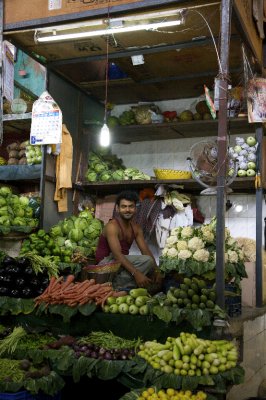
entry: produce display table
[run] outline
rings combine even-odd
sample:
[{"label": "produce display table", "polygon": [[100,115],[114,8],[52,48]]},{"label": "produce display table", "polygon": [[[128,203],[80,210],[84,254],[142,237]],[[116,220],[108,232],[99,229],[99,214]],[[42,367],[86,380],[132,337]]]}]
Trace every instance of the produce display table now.
[{"label": "produce display table", "polygon": [[[54,333],[63,334],[69,334],[75,336],[85,335],[92,331],[111,331],[115,334],[131,340],[140,336],[144,340],[152,340],[165,341],[168,336],[176,336],[182,331],[188,331],[193,332],[191,325],[184,323],[177,325],[173,323],[168,324],[156,318],[150,319],[150,317],[138,315],[125,315],[104,313],[100,311],[96,311],[89,316],[84,316],[79,313],[73,316],[69,322],[63,322],[58,315],[45,314],[40,316],[35,315],[34,313],[26,315],[20,314],[16,316],[6,316],[1,318],[12,324],[16,323],[26,327],[30,327],[39,331],[49,329]],[[208,338],[211,334],[211,328],[207,327],[196,334],[203,338]]]}]

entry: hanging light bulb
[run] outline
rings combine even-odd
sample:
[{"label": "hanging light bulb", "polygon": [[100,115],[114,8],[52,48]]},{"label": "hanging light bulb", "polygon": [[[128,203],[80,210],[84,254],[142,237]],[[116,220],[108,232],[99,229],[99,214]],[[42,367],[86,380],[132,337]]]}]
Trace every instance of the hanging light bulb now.
[{"label": "hanging light bulb", "polygon": [[100,134],[100,145],[104,147],[108,147],[110,144],[110,132],[108,127],[106,123],[104,123],[101,129]]}]

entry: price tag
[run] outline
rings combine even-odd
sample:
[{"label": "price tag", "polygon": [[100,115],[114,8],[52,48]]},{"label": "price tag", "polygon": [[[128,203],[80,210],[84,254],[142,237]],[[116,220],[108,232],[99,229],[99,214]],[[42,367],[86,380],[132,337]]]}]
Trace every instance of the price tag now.
[{"label": "price tag", "polygon": [[48,92],[44,92],[37,101],[34,102],[32,110],[32,117],[30,137],[30,144],[34,145],[57,144],[62,142],[62,112],[57,104],[49,94]]},{"label": "price tag", "polygon": [[48,0],[48,9],[49,11],[57,9],[61,9],[62,7],[62,0]]}]

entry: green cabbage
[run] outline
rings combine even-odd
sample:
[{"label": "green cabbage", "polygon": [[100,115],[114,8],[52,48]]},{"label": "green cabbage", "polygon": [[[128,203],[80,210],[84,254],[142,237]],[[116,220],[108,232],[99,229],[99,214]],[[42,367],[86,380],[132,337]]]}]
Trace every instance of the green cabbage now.
[{"label": "green cabbage", "polygon": [[11,221],[11,225],[16,226],[27,226],[27,224],[25,219],[26,218],[16,217]]},{"label": "green cabbage", "polygon": [[19,203],[20,203],[22,207],[27,207],[29,204],[29,198],[25,196],[20,196],[19,199]]},{"label": "green cabbage", "polygon": [[86,177],[89,182],[96,182],[97,180],[97,173],[94,171],[88,170]]},{"label": "green cabbage", "polygon": [[10,221],[8,216],[4,215],[2,216],[0,216],[0,225],[9,226],[10,226]]},{"label": "green cabbage", "polygon": [[6,186],[2,186],[1,188],[0,186],[0,196],[7,197],[7,196],[12,194],[12,192],[10,188]]},{"label": "green cabbage", "polygon": [[100,220],[96,219],[95,219],[91,221],[89,226],[84,230],[84,235],[86,238],[93,239],[99,236],[102,230],[102,224]]},{"label": "green cabbage", "polygon": [[55,244],[60,247],[63,247],[65,245],[65,241],[66,239],[65,238],[61,236],[57,236],[55,239]]},{"label": "green cabbage", "polygon": [[33,216],[33,209],[31,207],[27,207],[24,209],[25,217],[30,218],[34,217]]},{"label": "green cabbage", "polygon": [[107,168],[105,163],[96,163],[93,167],[96,173],[99,173],[105,171],[106,169]]},{"label": "green cabbage", "polygon": [[82,230],[86,229],[88,225],[88,221],[84,218],[77,218],[74,223],[75,228],[78,228]]},{"label": "green cabbage", "polygon": [[69,231],[74,228],[74,223],[73,221],[69,219],[65,219],[62,226],[62,232],[67,235],[68,235]]},{"label": "green cabbage", "polygon": [[99,178],[99,181],[110,181],[112,178],[111,173],[107,171],[106,171],[102,173],[101,174]]},{"label": "green cabbage", "polygon": [[54,225],[56,226],[53,226],[50,230],[49,234],[53,237],[57,237],[62,235],[62,231],[60,226],[58,225]]},{"label": "green cabbage", "polygon": [[5,204],[6,206],[6,199],[4,197],[0,197],[0,207],[4,206]]},{"label": "green cabbage", "polygon": [[124,178],[124,170],[120,169],[117,170],[112,173],[112,176],[113,180],[123,180]]},{"label": "green cabbage", "polygon": [[86,210],[81,211],[78,216],[80,218],[86,218],[87,220],[87,222],[93,219],[93,215],[92,212],[87,209],[84,209]]},{"label": "green cabbage", "polygon": [[0,208],[0,216],[7,216],[9,215],[9,211],[7,210],[9,210],[8,206],[3,206],[1,207]]},{"label": "green cabbage", "polygon": [[69,239],[73,242],[77,242],[81,240],[83,237],[83,232],[82,230],[78,228],[75,228],[70,230],[68,235]]},{"label": "green cabbage", "polygon": [[19,206],[15,206],[13,209],[14,215],[17,217],[24,217],[25,215],[24,209],[20,206],[19,208]]}]

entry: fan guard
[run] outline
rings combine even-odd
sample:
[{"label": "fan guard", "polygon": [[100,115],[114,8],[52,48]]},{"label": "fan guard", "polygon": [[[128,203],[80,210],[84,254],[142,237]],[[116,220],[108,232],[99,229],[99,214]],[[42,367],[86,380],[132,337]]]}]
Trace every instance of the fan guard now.
[{"label": "fan guard", "polygon": [[[201,194],[213,195],[217,194],[217,187],[218,165],[217,159],[218,157],[218,152],[217,143],[213,141],[201,141],[196,143],[192,146],[190,150],[189,157],[187,157],[188,164],[193,177],[198,183],[206,188],[205,190],[201,191]],[[236,177],[238,168],[238,161],[231,158],[228,152],[225,159],[226,167],[226,178],[225,182],[226,188],[226,192],[228,193],[232,192],[232,189],[228,187]]]}]

